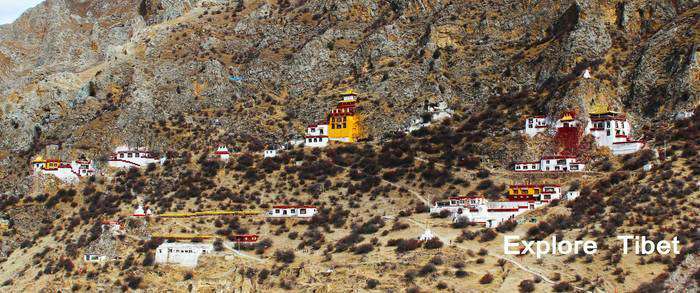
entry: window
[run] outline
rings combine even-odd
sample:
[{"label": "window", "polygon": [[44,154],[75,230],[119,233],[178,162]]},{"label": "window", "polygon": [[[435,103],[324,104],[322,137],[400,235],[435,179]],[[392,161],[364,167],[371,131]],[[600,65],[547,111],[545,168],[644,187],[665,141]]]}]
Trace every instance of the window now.
[{"label": "window", "polygon": [[606,131],[606,135],[609,136],[611,135],[611,133],[609,129],[607,130]]},{"label": "window", "polygon": [[521,166],[520,165],[516,165],[515,168],[516,170],[520,170],[521,168],[520,169]]},{"label": "window", "polygon": [[319,128],[319,132],[322,136],[324,134],[323,131],[323,129],[321,128]]},{"label": "window", "polygon": [[287,215],[288,211],[286,209],[284,210],[283,211],[283,215]]},{"label": "window", "polygon": [[303,208],[299,210],[300,212],[300,214],[306,214],[306,210],[307,209]]},{"label": "window", "polygon": [[119,158],[124,158],[124,153],[120,153],[119,156]]},{"label": "window", "polygon": [[130,158],[134,157],[133,156],[133,153],[128,153],[127,157]]},{"label": "window", "polygon": [[606,128],[610,128],[610,121],[606,121]]},{"label": "window", "polygon": [[295,214],[296,213],[296,209],[291,209],[290,212],[291,214]]},{"label": "window", "polygon": [[280,212],[280,210],[279,209],[275,209],[275,213],[279,214]]}]

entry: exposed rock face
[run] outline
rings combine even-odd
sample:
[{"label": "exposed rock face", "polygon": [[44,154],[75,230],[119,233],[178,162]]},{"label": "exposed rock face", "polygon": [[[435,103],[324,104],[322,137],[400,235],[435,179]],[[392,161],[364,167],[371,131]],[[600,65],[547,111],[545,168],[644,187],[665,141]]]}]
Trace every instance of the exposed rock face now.
[{"label": "exposed rock face", "polygon": [[192,4],[190,0],[141,0],[138,7],[139,14],[145,19],[147,24],[151,25],[176,18],[184,14],[192,8]]},{"label": "exposed rock face", "polygon": [[[614,1],[606,4],[593,1],[563,1],[452,3],[441,1],[304,1],[299,4],[238,1],[149,0],[109,1],[50,0],[32,9],[13,24],[0,27],[0,148],[15,156],[32,154],[46,144],[53,143],[103,156],[117,142],[144,144],[157,148],[174,147],[168,136],[154,131],[152,125],[180,115],[199,126],[217,123],[222,134],[253,135],[269,143],[277,143],[301,133],[304,124],[322,117],[331,104],[336,103],[338,90],[352,87],[361,93],[361,107],[374,138],[401,128],[417,116],[421,103],[443,101],[464,114],[481,110],[489,98],[523,92],[540,98],[532,111],[551,115],[571,107],[584,111],[592,102],[603,100],[631,112],[633,121],[653,120],[697,104],[698,80],[698,1]],[[589,67],[594,78],[582,81],[579,77]],[[209,116],[199,115],[209,110],[220,110]]]}]

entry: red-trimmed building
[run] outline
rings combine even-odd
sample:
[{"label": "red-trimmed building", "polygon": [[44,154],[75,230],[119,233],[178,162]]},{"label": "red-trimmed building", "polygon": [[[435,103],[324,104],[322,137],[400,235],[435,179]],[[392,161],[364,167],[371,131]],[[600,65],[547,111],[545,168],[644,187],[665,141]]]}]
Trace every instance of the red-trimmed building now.
[{"label": "red-trimmed building", "polygon": [[309,218],[313,216],[317,213],[317,209],[315,206],[305,205],[280,205],[278,206],[273,206],[266,214],[267,217],[278,218]]},{"label": "red-trimmed building", "polygon": [[539,161],[513,162],[513,171],[518,172],[577,172],[584,171],[585,167],[584,163],[578,161],[577,156],[558,155],[554,156],[544,156]]},{"label": "red-trimmed building", "polygon": [[255,234],[242,234],[238,235],[233,235],[232,234],[231,239],[233,242],[252,243],[257,242],[259,238],[259,236]]},{"label": "red-trimmed building", "polygon": [[228,161],[230,158],[231,153],[227,147],[225,146],[219,146],[215,152],[214,151],[214,156],[219,157],[219,159],[226,161]]},{"label": "red-trimmed building", "polygon": [[554,184],[515,184],[508,187],[508,199],[511,201],[542,202],[549,202],[552,200],[561,198],[561,186]]},{"label": "red-trimmed building", "polygon": [[597,145],[610,148],[614,155],[619,155],[630,154],[640,150],[645,146],[645,142],[641,140],[634,140],[631,136],[631,126],[624,114],[609,110],[607,106],[597,106],[590,114],[590,120],[586,128],[586,133],[590,133],[595,138]]},{"label": "red-trimmed building", "polygon": [[526,119],[524,133],[531,137],[533,137],[537,134],[545,131],[548,127],[547,118],[543,115],[539,115],[537,116],[533,116]]},{"label": "red-trimmed building", "polygon": [[165,159],[159,159],[152,154],[147,148],[134,148],[127,146],[120,146],[115,149],[108,161],[108,166],[116,168],[143,168],[152,163],[162,163]]},{"label": "red-trimmed building", "polygon": [[305,146],[314,147],[324,147],[328,145],[329,140],[328,131],[329,125],[322,121],[318,121],[307,126],[305,137],[305,143],[304,141]]}]

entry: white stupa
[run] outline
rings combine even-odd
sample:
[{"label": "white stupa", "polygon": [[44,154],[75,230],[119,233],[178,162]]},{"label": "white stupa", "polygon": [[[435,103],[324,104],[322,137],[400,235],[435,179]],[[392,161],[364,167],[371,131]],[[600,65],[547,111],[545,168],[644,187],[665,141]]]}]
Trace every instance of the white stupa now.
[{"label": "white stupa", "polygon": [[427,228],[421,236],[419,236],[419,240],[424,241],[430,240],[434,238],[435,238],[435,236],[432,232],[432,231],[428,229]]},{"label": "white stupa", "polygon": [[592,78],[591,77],[591,75],[589,69],[585,69],[583,74],[583,78],[588,79]]},{"label": "white stupa", "polygon": [[133,214],[133,216],[138,217],[142,217],[146,215],[142,206],[140,204],[135,210]]}]

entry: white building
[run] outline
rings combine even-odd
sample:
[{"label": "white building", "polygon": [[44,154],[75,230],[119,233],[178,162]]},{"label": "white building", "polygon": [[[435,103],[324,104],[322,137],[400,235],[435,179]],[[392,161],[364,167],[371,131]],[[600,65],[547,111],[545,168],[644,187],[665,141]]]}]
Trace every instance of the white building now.
[{"label": "white building", "polygon": [[219,157],[220,160],[227,161],[231,158],[230,157],[231,154],[229,150],[226,146],[219,146],[215,152],[214,153],[215,156]]},{"label": "white building", "polygon": [[278,150],[274,149],[269,149],[265,150],[263,155],[265,159],[266,158],[272,158],[277,157],[278,153]]},{"label": "white building", "polygon": [[591,113],[590,120],[586,128],[586,134],[590,134],[596,139],[596,145],[610,148],[614,155],[623,155],[633,153],[642,149],[645,145],[645,141],[635,140],[631,139],[631,126],[625,116],[613,111],[607,110],[607,108],[602,108]]},{"label": "white building", "polygon": [[573,156],[565,156],[560,155],[556,156],[548,156],[542,157],[540,161],[528,162],[517,162],[513,163],[513,171],[518,172],[579,172],[585,170],[585,164],[578,161],[577,157]]},{"label": "white building", "polygon": [[305,146],[312,147],[327,147],[329,139],[328,136],[328,124],[324,124],[321,122],[316,122],[318,123],[313,123],[307,126],[305,137]]},{"label": "white building", "polygon": [[159,159],[152,155],[147,148],[133,148],[126,146],[121,146],[116,148],[108,161],[108,166],[116,168],[142,168],[147,166],[152,163],[157,164],[162,164],[165,160],[165,158]]},{"label": "white building", "polygon": [[482,197],[472,196],[461,196],[459,197],[450,197],[446,200],[441,200],[435,202],[433,207],[430,208],[430,213],[434,213],[438,214],[444,210],[446,210],[452,213],[456,213],[465,208],[474,207],[480,204],[486,203],[486,199]]},{"label": "white building", "polygon": [[95,174],[94,162],[86,160],[79,160],[66,163],[56,159],[44,159],[40,157],[32,161],[32,167],[35,174],[51,175],[56,177],[60,180],[67,183],[77,183],[82,178],[91,176]]},{"label": "white building", "polygon": [[564,156],[558,155],[560,156],[546,156],[541,158],[540,165],[541,171],[546,172],[552,171],[557,172],[579,172],[584,170],[585,164],[579,162],[576,156]]},{"label": "white building", "polygon": [[677,120],[682,120],[690,118],[694,116],[694,112],[690,111],[680,111],[676,113],[675,118]]},{"label": "white building", "polygon": [[297,205],[291,205],[289,206],[273,206],[271,210],[268,211],[266,215],[267,217],[278,218],[294,217],[299,218],[309,218],[313,216],[317,213],[317,209],[315,206]]},{"label": "white building", "polygon": [[576,190],[574,191],[567,191],[565,196],[566,200],[572,200],[576,199],[580,195],[580,191]]},{"label": "white building", "polygon": [[539,133],[543,132],[547,130],[548,124],[547,120],[545,116],[534,116],[526,119],[525,124],[525,128],[523,132],[528,136],[533,137]]},{"label": "white building", "polygon": [[540,206],[535,203],[521,202],[506,201],[502,202],[487,202],[471,207],[463,209],[452,216],[454,221],[464,220],[475,223],[484,225],[487,227],[492,228],[497,226],[503,222],[512,219],[521,214],[527,211],[536,209]]},{"label": "white building", "polygon": [[439,213],[445,211],[449,211],[452,215],[453,221],[467,221],[482,224],[488,227],[495,227],[505,221],[512,219],[521,214],[544,206],[554,200],[561,199],[561,186],[554,184],[520,184],[508,186],[508,201],[489,201],[482,197],[475,196],[459,197],[451,197],[446,200],[436,201],[429,211],[432,213]]},{"label": "white building", "polygon": [[199,256],[205,254],[211,253],[214,249],[212,243],[183,243],[173,242],[171,243],[164,243],[156,248],[155,262],[162,264],[174,264],[187,267],[197,267]]},{"label": "white building", "polygon": [[517,162],[513,163],[515,172],[537,172],[541,171],[540,165],[541,161],[534,161],[530,162]]},{"label": "white building", "polygon": [[101,262],[113,259],[106,255],[97,254],[89,253],[85,253],[84,256],[83,260],[87,262]]}]

